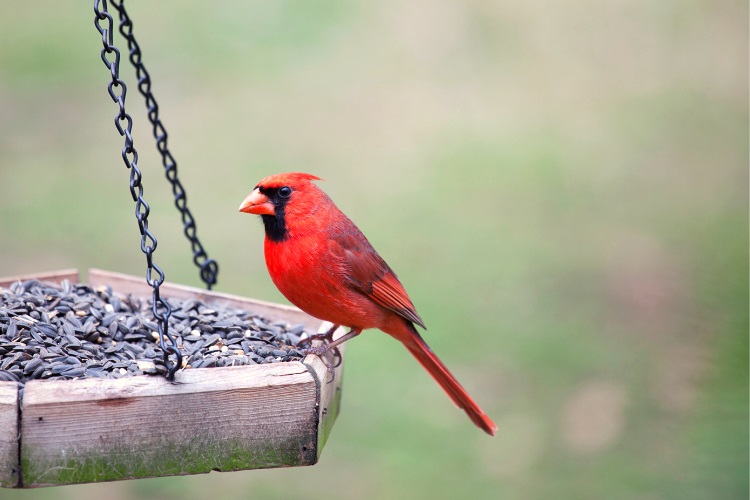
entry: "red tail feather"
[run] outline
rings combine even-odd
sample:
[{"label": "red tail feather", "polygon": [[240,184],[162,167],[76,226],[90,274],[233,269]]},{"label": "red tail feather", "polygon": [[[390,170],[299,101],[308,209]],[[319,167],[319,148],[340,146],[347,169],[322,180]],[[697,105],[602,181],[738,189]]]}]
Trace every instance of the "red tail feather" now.
[{"label": "red tail feather", "polygon": [[448,395],[457,407],[463,409],[475,425],[490,435],[494,435],[498,428],[496,424],[487,416],[463,388],[447,368],[431,350],[412,326],[413,331],[410,342],[404,342],[404,345]]}]

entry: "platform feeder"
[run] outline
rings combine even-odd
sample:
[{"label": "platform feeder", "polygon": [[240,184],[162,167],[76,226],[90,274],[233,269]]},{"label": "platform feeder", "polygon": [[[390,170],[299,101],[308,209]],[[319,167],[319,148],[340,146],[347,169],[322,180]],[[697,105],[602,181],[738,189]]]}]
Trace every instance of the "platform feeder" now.
[{"label": "platform feeder", "polygon": [[[113,122],[124,141],[121,156],[130,173],[129,184],[146,264],[146,279],[90,268],[85,287],[76,269],[0,278],[0,296],[41,285],[111,293],[132,303],[149,303],[150,317],[137,323],[153,326],[150,352],[160,353],[156,361],[143,360],[134,371],[153,374],[111,373],[112,366],[81,356],[81,349],[94,352],[115,323],[114,333],[120,340],[109,343],[114,351],[118,342],[129,342],[122,333],[130,328],[99,312],[81,322],[86,312],[67,307],[32,315],[0,305],[0,487],[26,488],[234,470],[311,465],[316,463],[340,409],[344,349],[337,349],[322,358],[302,353],[296,361],[263,362],[219,367],[191,367],[195,352],[187,352],[185,331],[170,331],[171,301],[184,300],[203,307],[234,308],[272,322],[301,325],[308,336],[331,328],[296,308],[213,291],[219,267],[203,248],[178,175],[176,162],[167,145],[167,137],[131,21],[122,0],[109,0],[119,19],[118,29],[128,44],[128,58],[135,69],[139,92],[144,98],[157,148],[198,269],[206,290],[165,282],[165,274],[154,258],[158,240],[148,227],[149,206],[143,195],[142,175],[131,133],[133,120],[125,109],[127,86],[120,77],[120,52],[114,43],[114,21],[106,0],[94,0],[95,25],[102,38],[101,58],[109,72],[108,93],[119,108]],[[56,373],[46,369],[45,359],[57,359]],[[58,345],[49,335],[66,337]],[[58,366],[70,358],[71,368]],[[238,342],[234,340],[220,336],[223,343]],[[37,299],[50,306],[50,297]],[[59,317],[54,326],[51,316]]]}]

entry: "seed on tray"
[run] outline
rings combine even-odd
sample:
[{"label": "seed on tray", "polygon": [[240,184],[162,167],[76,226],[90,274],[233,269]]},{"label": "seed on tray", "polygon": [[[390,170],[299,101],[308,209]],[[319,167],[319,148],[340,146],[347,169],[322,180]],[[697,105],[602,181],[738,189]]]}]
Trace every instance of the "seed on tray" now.
[{"label": "seed on tray", "polygon": [[[163,375],[166,371],[159,342],[158,325],[148,301],[133,296],[114,293],[107,285],[94,290],[88,286],[65,281],[59,286],[28,279],[0,289],[0,381],[19,381],[23,384],[30,379],[77,378],[118,378],[140,374]],[[213,304],[209,306],[195,299],[181,300],[167,298],[172,313],[169,319],[168,329],[184,356],[183,363],[185,367],[237,366],[271,362],[301,360],[303,352],[295,348],[298,339],[305,334],[303,325],[291,325],[282,321],[271,322],[248,311]]]}]

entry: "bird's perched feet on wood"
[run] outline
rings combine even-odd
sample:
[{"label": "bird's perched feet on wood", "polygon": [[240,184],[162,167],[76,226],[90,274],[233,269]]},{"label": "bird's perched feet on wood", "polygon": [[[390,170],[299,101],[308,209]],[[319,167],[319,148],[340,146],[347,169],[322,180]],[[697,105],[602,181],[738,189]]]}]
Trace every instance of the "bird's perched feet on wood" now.
[{"label": "bird's perched feet on wood", "polygon": [[[317,345],[309,347],[304,351],[306,355],[310,354],[318,356],[327,368],[330,375],[330,380],[326,383],[331,383],[335,377],[335,367],[339,366],[341,362],[341,355],[338,346],[344,342],[360,334],[362,330],[352,328],[348,333],[340,337],[334,341],[325,342],[321,345]],[[324,356],[328,351],[332,351],[334,355],[335,366]],[[321,336],[330,335],[338,328],[338,325],[334,325],[326,334],[322,334]]]}]

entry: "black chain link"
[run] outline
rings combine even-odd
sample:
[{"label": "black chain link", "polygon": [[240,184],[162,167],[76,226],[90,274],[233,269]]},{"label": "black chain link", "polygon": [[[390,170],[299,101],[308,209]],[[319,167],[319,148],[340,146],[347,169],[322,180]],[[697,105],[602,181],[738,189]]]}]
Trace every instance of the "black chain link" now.
[{"label": "black chain link", "polygon": [[[94,0],[95,26],[102,36],[103,48],[101,52],[101,58],[111,75],[108,91],[113,100],[119,106],[119,111],[114,120],[117,130],[125,139],[122,155],[123,160],[130,173],[130,191],[136,205],[135,213],[141,235],[141,250],[145,254],[147,262],[146,282],[153,288],[152,303],[152,310],[158,325],[159,343],[162,350],[169,380],[173,380],[175,372],[182,366],[182,355],[177,346],[174,337],[169,333],[168,319],[171,314],[171,309],[167,302],[160,296],[160,285],[165,281],[164,271],[154,262],[153,255],[157,246],[157,240],[148,228],[149,206],[143,197],[142,174],[138,167],[138,154],[133,144],[132,131],[132,117],[125,111],[126,85],[119,77],[120,51],[113,45],[113,17],[108,13],[106,0]],[[177,359],[175,364],[171,364],[169,354],[174,354]],[[165,338],[171,343],[168,347],[165,343]],[[152,275],[154,271],[158,274],[157,278]],[[105,20],[105,27],[101,25]]]},{"label": "black chain link", "polygon": [[141,60],[141,50],[133,34],[133,24],[124,7],[124,0],[111,0],[111,4],[118,12],[120,21],[119,30],[127,42],[129,51],[129,60],[135,68],[139,91],[144,98],[148,112],[147,116],[152,126],[153,135],[156,141],[156,147],[161,156],[166,178],[171,183],[176,207],[181,214],[185,235],[190,243],[193,254],[193,261],[200,270],[200,275],[209,290],[217,282],[218,266],[216,261],[208,257],[196,234],[196,225],[192,215],[187,206],[187,200],[185,191],[177,176],[177,164],[167,145],[168,135],[159,117],[159,106],[152,93],[150,76]]}]

